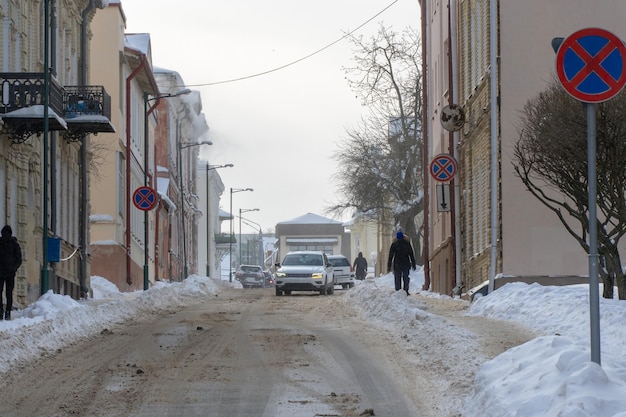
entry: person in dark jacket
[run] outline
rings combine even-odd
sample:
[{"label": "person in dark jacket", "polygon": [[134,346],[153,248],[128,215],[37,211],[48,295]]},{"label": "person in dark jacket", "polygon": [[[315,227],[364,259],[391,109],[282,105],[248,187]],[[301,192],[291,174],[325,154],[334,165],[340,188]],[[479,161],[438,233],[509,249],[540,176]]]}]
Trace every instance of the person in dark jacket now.
[{"label": "person in dark jacket", "polygon": [[409,290],[409,281],[410,283],[409,272],[410,269],[416,270],[416,263],[412,246],[408,238],[404,235],[402,231],[399,231],[392,243],[390,248],[388,260],[388,272],[391,272],[392,266],[393,264],[393,268],[395,283],[395,289],[397,291],[403,288],[407,295],[410,295]]},{"label": "person in dark jacket", "polygon": [[364,280],[366,276],[368,266],[366,258],[363,257],[362,252],[359,252],[359,253],[353,264],[353,268],[355,271],[356,279],[360,280]]},{"label": "person in dark jacket", "polygon": [[[22,263],[22,257],[21,248],[16,238],[12,234],[12,230],[9,225],[5,225],[1,230],[0,245],[0,319],[11,320],[11,313],[13,302],[13,292],[15,281],[15,276],[18,269]],[[6,285],[6,310],[2,302],[2,292]]]}]

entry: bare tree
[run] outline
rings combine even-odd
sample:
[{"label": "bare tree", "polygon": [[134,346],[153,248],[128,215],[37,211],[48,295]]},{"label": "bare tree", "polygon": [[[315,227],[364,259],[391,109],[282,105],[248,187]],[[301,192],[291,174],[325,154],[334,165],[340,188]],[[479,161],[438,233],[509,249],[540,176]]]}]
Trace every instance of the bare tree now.
[{"label": "bare tree", "polygon": [[[585,251],[589,253],[587,133],[586,112],[583,104],[568,95],[557,81],[553,80],[545,91],[528,101],[523,111],[522,123],[519,129],[520,138],[515,147],[513,164],[515,171],[530,192],[556,215],[570,234],[574,237]],[[626,299],[626,282],[622,268],[618,246],[620,240],[626,231],[626,122],[626,93],[622,93],[616,97],[597,106],[597,209],[598,249],[601,259],[600,274],[604,283],[603,298],[613,298],[613,287],[617,285],[620,300]]]},{"label": "bare tree", "polygon": [[423,186],[422,161],[423,143],[421,123],[421,57],[419,36],[413,29],[407,28],[401,33],[397,33],[381,24],[378,33],[367,41],[360,37],[349,37],[355,48],[355,67],[344,68],[349,85],[369,110],[368,116],[363,118],[358,126],[347,130],[347,138],[340,145],[335,157],[339,163],[337,180],[343,200],[331,207],[330,211],[343,211],[349,209],[364,213],[393,212],[394,223],[391,227],[401,227],[407,235],[415,238],[414,247],[417,258],[422,259],[421,239],[424,225],[415,221],[423,210]]}]

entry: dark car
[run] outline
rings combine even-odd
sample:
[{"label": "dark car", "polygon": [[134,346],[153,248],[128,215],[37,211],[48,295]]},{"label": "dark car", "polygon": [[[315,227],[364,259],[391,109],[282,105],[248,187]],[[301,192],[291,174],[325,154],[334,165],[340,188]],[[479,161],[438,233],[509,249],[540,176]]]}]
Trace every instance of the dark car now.
[{"label": "dark car", "polygon": [[265,287],[265,275],[261,266],[257,265],[240,265],[235,274],[235,278],[241,283],[244,288],[261,288]]}]

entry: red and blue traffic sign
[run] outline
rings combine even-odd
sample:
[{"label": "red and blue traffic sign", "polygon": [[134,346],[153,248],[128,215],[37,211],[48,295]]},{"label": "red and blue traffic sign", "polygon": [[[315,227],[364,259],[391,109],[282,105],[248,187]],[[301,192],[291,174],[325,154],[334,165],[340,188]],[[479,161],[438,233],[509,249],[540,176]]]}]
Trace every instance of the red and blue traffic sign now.
[{"label": "red and blue traffic sign", "polygon": [[430,172],[432,177],[436,180],[442,182],[450,181],[456,174],[457,170],[457,164],[455,159],[451,155],[447,154],[439,154],[433,158],[430,164]]},{"label": "red and blue traffic sign", "polygon": [[603,29],[593,28],[588,28],[577,31],[564,40],[557,51],[556,67],[559,80],[569,94],[580,101],[588,103],[597,103],[605,101],[619,93],[626,83],[626,47],[623,41],[613,34]]},{"label": "red and blue traffic sign", "polygon": [[156,205],[158,200],[156,194],[155,190],[147,186],[143,186],[136,189],[133,195],[133,202],[136,207],[141,210],[146,211],[152,210]]}]

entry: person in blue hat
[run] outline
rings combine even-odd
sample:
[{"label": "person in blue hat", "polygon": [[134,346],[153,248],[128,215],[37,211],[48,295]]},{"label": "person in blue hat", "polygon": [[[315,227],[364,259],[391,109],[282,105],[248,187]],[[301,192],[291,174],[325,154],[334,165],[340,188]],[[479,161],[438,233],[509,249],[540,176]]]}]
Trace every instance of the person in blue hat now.
[{"label": "person in blue hat", "polygon": [[388,273],[391,272],[392,266],[393,265],[394,278],[396,291],[402,289],[406,292],[407,296],[410,295],[409,288],[410,279],[409,274],[410,269],[416,270],[416,263],[413,249],[409,239],[404,235],[402,231],[398,231],[395,238],[392,243],[390,248],[388,260]]}]

